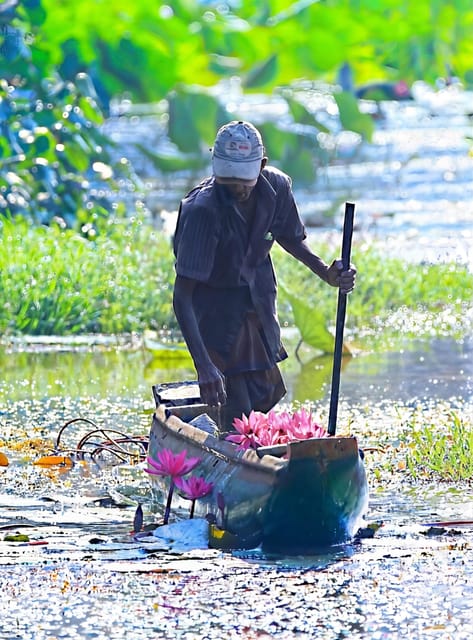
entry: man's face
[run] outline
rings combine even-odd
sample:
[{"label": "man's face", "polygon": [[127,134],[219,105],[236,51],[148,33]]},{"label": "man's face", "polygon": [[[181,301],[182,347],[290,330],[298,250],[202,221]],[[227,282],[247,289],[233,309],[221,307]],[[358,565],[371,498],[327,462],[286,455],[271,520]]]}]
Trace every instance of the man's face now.
[{"label": "man's face", "polygon": [[[242,180],[231,181],[227,178],[222,178],[216,175],[215,179],[217,183],[222,184],[226,187],[234,200],[238,202],[244,202],[249,199],[256,185],[256,179],[254,181],[246,180],[248,181]],[[267,164],[267,157],[266,156],[262,158],[260,170],[261,172]],[[255,184],[251,184],[253,181]]]},{"label": "man's face", "polygon": [[[243,202],[248,200],[255,186],[249,186],[242,183],[234,182],[236,183],[226,183],[225,188],[229,191],[235,201],[239,202]],[[218,183],[218,177],[217,180]]]}]

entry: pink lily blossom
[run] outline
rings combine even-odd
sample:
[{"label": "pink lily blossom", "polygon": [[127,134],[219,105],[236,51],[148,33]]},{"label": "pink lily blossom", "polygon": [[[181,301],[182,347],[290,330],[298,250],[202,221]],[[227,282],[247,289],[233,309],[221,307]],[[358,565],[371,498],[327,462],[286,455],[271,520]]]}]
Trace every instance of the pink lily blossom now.
[{"label": "pink lily blossom", "polygon": [[296,439],[300,440],[310,438],[314,438],[326,437],[328,434],[325,429],[313,421],[312,416],[306,409],[302,408],[293,414],[291,431],[292,439]]},{"label": "pink lily blossom", "polygon": [[191,476],[188,478],[178,477],[175,481],[175,485],[182,492],[181,495],[187,499],[191,500],[190,519],[193,519],[195,503],[198,498],[204,497],[212,491],[213,487],[213,483],[205,481],[203,477]]},{"label": "pink lily blossom", "polygon": [[148,468],[144,470],[151,475],[166,476],[170,476],[170,484],[163,520],[163,524],[167,524],[169,519],[174,489],[177,479],[193,470],[200,462],[200,458],[193,457],[188,459],[186,449],[176,455],[170,449],[163,449],[157,453],[157,461],[150,456],[147,456]]},{"label": "pink lily blossom", "polygon": [[206,496],[213,490],[213,483],[204,481],[206,480],[202,477],[196,476],[191,476],[188,478],[181,478],[183,477],[176,478],[175,484],[183,493],[186,498],[193,500]]},{"label": "pink lily blossom", "polygon": [[241,419],[234,418],[233,425],[238,433],[227,436],[226,440],[238,444],[240,449],[256,448],[260,446],[271,446],[279,444],[285,444],[290,441],[306,439],[316,437],[326,437],[328,434],[326,430],[315,422],[310,412],[302,408],[292,414],[285,412],[278,413],[272,410],[268,414],[252,411],[247,418],[244,414]]},{"label": "pink lily blossom", "polygon": [[243,414],[241,419],[235,418],[233,422],[233,425],[238,432],[237,434],[232,434],[226,437],[226,440],[238,444],[240,449],[256,448],[259,445],[258,440],[258,435],[261,425],[266,425],[266,415],[260,412],[251,411],[248,417]]},{"label": "pink lily blossom", "polygon": [[148,468],[144,470],[151,475],[169,476],[173,479],[185,475],[194,469],[200,462],[200,458],[193,457],[186,459],[187,451],[185,450],[175,455],[170,449],[163,449],[158,452],[156,461],[151,456],[147,456]]}]

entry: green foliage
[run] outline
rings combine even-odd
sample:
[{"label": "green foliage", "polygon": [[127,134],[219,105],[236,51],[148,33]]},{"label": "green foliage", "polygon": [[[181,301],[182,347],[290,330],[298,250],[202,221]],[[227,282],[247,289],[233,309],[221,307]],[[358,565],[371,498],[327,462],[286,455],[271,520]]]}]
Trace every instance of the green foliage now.
[{"label": "green foliage", "polygon": [[[360,276],[354,295],[350,295],[350,309],[365,309],[365,316],[372,317],[384,312],[388,313],[405,306],[417,308],[421,305],[428,309],[437,310],[441,302],[454,306],[471,301],[473,294],[473,278],[467,267],[456,264],[421,264],[409,263],[397,258],[383,255],[380,249],[372,245],[361,248],[355,245],[353,251],[353,261],[356,265]],[[296,262],[282,258],[281,270],[283,279],[291,279],[292,286],[303,292],[307,300],[312,300],[319,296],[319,290],[308,286],[308,280],[313,277],[307,270]],[[324,245],[313,248],[322,256],[334,250]],[[379,267],[382,263],[385,274],[390,273],[390,277],[379,278]]]},{"label": "green foliage", "polygon": [[64,231],[54,224],[49,227],[32,227],[20,219],[15,222],[4,220],[0,227],[0,334],[62,335],[82,333],[120,333],[143,330],[148,327],[161,329],[175,324],[172,308],[172,296],[173,258],[168,243],[138,221],[121,223],[109,217],[107,232],[97,236],[92,242],[71,231]]},{"label": "green foliage", "polygon": [[290,112],[295,122],[299,124],[311,126],[315,127],[316,129],[325,133],[330,133],[330,130],[316,119],[312,113],[302,104],[298,100],[293,97],[293,92],[288,87],[280,92],[286,101]]},{"label": "green foliage", "polygon": [[[60,225],[78,228],[87,223],[89,234],[100,218],[119,211],[116,200],[117,181],[132,183],[131,172],[127,162],[112,164],[110,156],[111,143],[100,131],[103,119],[92,82],[85,73],[78,73],[73,82],[66,82],[56,75],[40,78],[40,72],[31,62],[24,31],[21,27],[7,23],[4,28],[3,43],[1,49],[8,59],[8,66],[1,69],[3,76],[0,80],[0,215],[7,217],[21,216],[39,224],[48,224],[55,219]],[[14,14],[3,11],[0,15],[4,19],[13,20]],[[32,9],[37,3],[30,3]]]},{"label": "green foliage", "polygon": [[374,123],[372,118],[368,115],[360,112],[357,99],[351,94],[347,92],[335,92],[334,97],[339,110],[341,124],[344,128],[360,134],[366,141],[371,142],[374,131]]},{"label": "green foliage", "polygon": [[273,84],[276,77],[277,77],[278,61],[278,57],[276,54],[272,54],[268,59],[254,66],[243,79],[243,87],[247,89],[258,88]]},{"label": "green foliage", "polygon": [[[4,216],[22,215],[40,224],[48,224],[54,219],[68,226],[75,226],[95,217],[107,215],[115,208],[112,193],[117,190],[115,180],[124,177],[128,165],[112,168],[109,154],[106,149],[108,143],[97,126],[101,121],[101,116],[92,97],[84,94],[75,85],[57,79],[44,82],[38,91],[13,87],[4,80],[0,85],[0,124],[3,135],[0,139],[0,213]],[[85,79],[83,75],[77,79],[85,85]]]},{"label": "green foliage", "polygon": [[285,290],[280,285],[279,290],[290,303],[294,318],[294,322],[300,333],[301,337],[301,341],[318,350],[325,354],[333,352],[334,346],[334,336],[327,328],[327,319],[322,311],[316,306],[312,306],[306,303],[302,297],[292,294]]},{"label": "green foliage", "polygon": [[346,61],[352,63],[359,83],[375,79],[434,80],[445,73],[445,65],[449,64],[461,78],[472,69],[473,47],[471,37],[473,10],[470,2],[455,0],[450,3],[419,0],[413,5],[401,2],[362,0],[341,0],[337,2],[284,2],[277,0],[243,0],[238,3],[205,3],[194,0],[177,0],[169,4],[150,3],[145,0],[116,0],[104,10],[103,3],[89,0],[78,3],[71,0],[40,0],[24,4],[24,14],[30,20],[31,32],[39,38],[34,58],[48,66],[60,66],[65,79],[71,79],[81,70],[99,79],[104,91],[110,96],[127,90],[136,100],[158,101],[180,83],[212,86],[222,77],[239,74],[248,88],[261,87],[268,91],[299,78],[334,78],[338,68]]},{"label": "green foliage", "polygon": [[[103,233],[87,240],[71,230],[63,230],[53,222],[50,227],[32,227],[22,219],[2,220],[0,227],[0,334],[32,334],[123,333],[148,329],[158,330],[177,327],[172,307],[173,256],[169,242],[160,234],[138,220],[119,221],[110,216],[104,223]],[[357,331],[379,333],[379,325],[384,327],[383,339],[387,340],[392,333],[411,331],[418,338],[445,332],[440,317],[443,311],[448,315],[451,331],[458,330],[464,319],[463,306],[472,302],[473,277],[457,265],[433,265],[400,269],[400,261],[384,257],[382,264],[385,274],[395,274],[385,286],[379,275],[381,261],[375,247],[370,251],[354,252],[354,261],[362,277],[348,301],[346,328],[347,339]],[[280,283],[279,312],[282,325],[297,325],[308,344],[329,351],[330,331],[335,322],[337,290],[322,282],[282,250],[274,248],[275,265]],[[409,313],[417,317],[420,305],[433,310],[434,322],[425,322],[409,327]],[[326,247],[313,248],[328,260],[330,250]],[[390,324],[389,319],[394,312],[399,312],[399,324]]]},{"label": "green foliage", "polygon": [[466,422],[455,412],[450,410],[441,420],[437,415],[435,421],[425,422],[425,418],[418,424],[424,413],[419,416],[413,416],[413,423],[408,425],[408,430],[404,438],[404,443],[407,450],[406,457],[406,467],[414,479],[424,478],[460,481],[473,479],[473,425]]},{"label": "green foliage", "polygon": [[[99,106],[106,114],[111,97],[125,94],[135,102],[167,101],[169,115],[169,135],[177,150],[176,155],[148,149],[147,155],[163,173],[206,164],[205,148],[211,145],[216,128],[228,118],[219,101],[206,87],[213,87],[223,78],[238,76],[245,91],[279,92],[287,101],[295,126],[279,153],[271,157],[301,185],[313,183],[317,167],[327,162],[327,153],[320,148],[316,140],[318,131],[330,133],[295,97],[281,90],[301,78],[334,82],[342,65],[349,62],[358,84],[375,79],[397,80],[434,79],[445,74],[447,64],[462,78],[472,74],[473,45],[470,38],[473,10],[464,0],[455,0],[451,6],[428,0],[419,0],[413,9],[402,3],[343,0],[339,2],[294,2],[243,0],[238,5],[181,0],[168,4],[118,0],[104,10],[103,3],[92,0],[82,2],[47,0],[18,1],[24,38],[4,37],[1,46],[6,64],[0,63],[0,76],[6,76],[10,61],[16,57],[16,73],[25,78],[61,77],[78,85],[77,76],[85,73],[92,81],[95,93],[93,108],[79,105],[95,128],[101,125],[89,115]],[[335,95],[343,128],[359,133],[366,142],[371,140],[374,126],[370,116],[360,113],[355,97],[347,92]],[[11,0],[0,13],[0,20],[13,22],[15,0]],[[87,89],[78,87],[81,95],[91,100],[90,83]],[[236,102],[232,107],[232,114],[239,118]],[[27,56],[26,39],[32,46]],[[281,126],[268,120],[265,125]],[[78,166],[86,164],[82,156]]]},{"label": "green foliage", "polygon": [[[359,276],[355,290],[348,297],[346,325],[351,334],[379,334],[382,326],[381,339],[386,340],[396,333],[416,337],[424,337],[436,335],[459,335],[469,327],[465,309],[470,306],[473,295],[473,277],[466,267],[455,264],[439,264],[419,265],[408,263],[394,257],[387,257],[375,246],[360,248],[354,245],[352,262],[356,265]],[[301,299],[309,317],[314,308],[324,318],[327,326],[334,326],[336,310],[336,290],[323,283],[302,265],[285,254],[278,246],[273,252],[276,272],[280,283],[279,313],[283,322],[304,326],[305,320],[295,321],[290,296]],[[328,262],[338,256],[339,250],[322,245],[311,248]],[[380,264],[384,275],[380,277]]]},{"label": "green foliage", "polygon": [[[174,153],[163,153],[147,150],[143,145],[139,145],[140,150],[162,171],[171,171],[186,168],[191,170],[207,166],[210,160],[209,149],[213,142],[216,130],[223,124],[236,117],[227,112],[216,97],[202,87],[179,87],[170,94],[168,99],[169,111],[168,136],[177,149]],[[310,185],[315,181],[317,165],[325,162],[325,152],[319,146],[316,136],[318,130],[326,130],[288,88],[284,93],[284,98],[290,101],[290,111],[296,115],[303,114],[307,128],[290,130],[281,127],[275,122],[269,120],[257,125],[264,139],[268,157],[284,171],[288,172],[298,185]]]},{"label": "green foliage", "polygon": [[195,153],[205,148],[207,152],[207,161],[209,160],[208,151],[214,140],[216,130],[231,118],[216,98],[202,88],[190,87],[178,87],[168,95],[169,122],[168,127],[168,134],[172,142],[176,144],[179,150],[185,153]]}]

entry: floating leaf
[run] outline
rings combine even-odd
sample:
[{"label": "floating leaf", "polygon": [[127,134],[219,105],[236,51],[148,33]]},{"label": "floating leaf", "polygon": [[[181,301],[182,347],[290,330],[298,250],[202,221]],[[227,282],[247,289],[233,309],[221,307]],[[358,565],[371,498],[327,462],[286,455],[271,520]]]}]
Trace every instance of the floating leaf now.
[{"label": "floating leaf", "polygon": [[5,467],[9,465],[9,461],[6,455],[2,452],[0,452],[0,466],[4,466]]},{"label": "floating leaf", "polygon": [[4,536],[4,541],[11,542],[29,542],[29,536],[25,534],[8,534]]},{"label": "floating leaf", "polygon": [[47,456],[43,456],[34,462],[35,466],[36,465],[47,467],[52,466],[69,467],[73,467],[73,462],[71,458],[66,456],[51,455]]}]

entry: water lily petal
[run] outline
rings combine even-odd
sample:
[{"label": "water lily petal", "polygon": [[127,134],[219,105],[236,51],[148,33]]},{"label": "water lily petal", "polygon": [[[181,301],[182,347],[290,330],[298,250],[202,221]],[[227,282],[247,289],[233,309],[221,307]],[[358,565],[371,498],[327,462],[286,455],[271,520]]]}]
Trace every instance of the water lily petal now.
[{"label": "water lily petal", "polygon": [[186,474],[197,466],[200,462],[200,458],[193,457],[186,459],[187,451],[185,450],[175,454],[169,449],[163,449],[158,452],[157,456],[158,460],[154,460],[151,456],[146,457],[149,466],[147,471],[153,475],[167,475],[173,478]]},{"label": "water lily petal", "polygon": [[202,477],[196,476],[192,476],[188,478],[180,477],[176,479],[175,484],[185,495],[188,499],[195,500],[209,494],[213,488],[213,483],[204,481],[206,480]]}]

